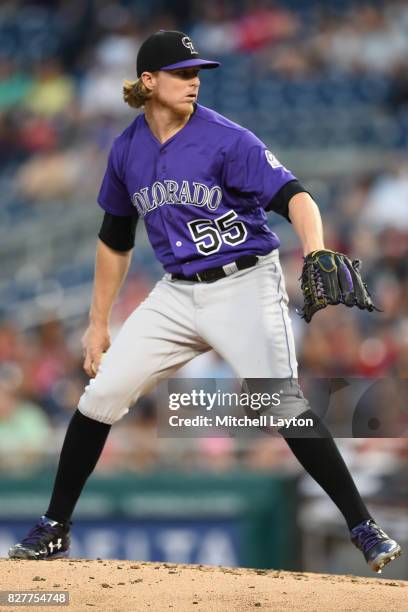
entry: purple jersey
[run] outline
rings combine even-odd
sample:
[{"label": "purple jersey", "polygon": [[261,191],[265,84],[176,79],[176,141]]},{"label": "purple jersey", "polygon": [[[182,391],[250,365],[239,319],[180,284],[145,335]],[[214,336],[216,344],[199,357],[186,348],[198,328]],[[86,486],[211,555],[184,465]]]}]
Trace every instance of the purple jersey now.
[{"label": "purple jersey", "polygon": [[246,254],[264,255],[280,246],[279,237],[268,228],[265,209],[275,194],[288,182],[297,178],[281,165],[263,143],[251,132],[210,109],[197,104],[186,126],[161,145],[150,129],[142,112],[114,141],[98,199],[100,206],[113,215],[126,216],[135,214],[144,219],[149,238],[157,257],[167,272],[183,274],[189,276],[206,269],[224,265]]}]

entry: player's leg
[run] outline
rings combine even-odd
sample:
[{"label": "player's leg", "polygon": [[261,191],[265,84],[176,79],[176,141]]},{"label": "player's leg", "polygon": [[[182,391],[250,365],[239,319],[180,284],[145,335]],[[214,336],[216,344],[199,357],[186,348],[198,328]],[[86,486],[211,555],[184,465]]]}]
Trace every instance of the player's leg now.
[{"label": "player's leg", "polygon": [[381,566],[400,553],[400,547],[376,526],[359,493],[348,469],[330,433],[313,412],[295,381],[298,375],[294,339],[288,311],[288,298],[277,252],[264,258],[254,269],[244,270],[207,287],[201,298],[202,306],[198,320],[198,328],[203,336],[232,367],[240,378],[246,378],[250,389],[266,391],[266,385],[271,384],[271,391],[277,391],[275,379],[286,379],[280,406],[273,409],[274,416],[312,418],[313,424],[308,431],[289,428],[280,432],[300,463],[329,496],[342,513],[351,532],[352,540],[364,553],[371,567],[377,571]]},{"label": "player's leg", "polygon": [[375,522],[368,511],[359,493],[351,475],[328,429],[312,411],[308,410],[303,416],[313,418],[313,427],[298,427],[294,425],[280,432],[296,457],[306,470],[330,497],[342,513],[347,523],[353,544],[362,551],[367,562],[373,570],[380,573],[383,566],[401,554],[401,547],[384,532]]},{"label": "player's leg", "polygon": [[66,555],[69,548],[69,521],[85,483],[95,467],[106,442],[112,424],[128,412],[129,406],[150,389],[158,380],[167,376],[201,352],[208,350],[208,346],[198,338],[194,326],[194,313],[191,302],[192,286],[188,284],[175,286],[162,279],[148,297],[132,314],[126,321],[103,359],[96,377],[88,384],[68,427],[62,449],[50,504],[46,513],[23,541],[9,550],[10,558],[46,559]]},{"label": "player's leg", "polygon": [[[280,396],[281,404],[270,411],[275,417],[316,417],[297,384],[297,365],[292,327],[288,312],[288,299],[277,251],[262,259],[255,268],[239,272],[208,287],[208,296],[198,322],[200,331],[205,338],[232,367],[240,378],[246,378],[250,391],[267,391],[268,384],[275,393],[281,387],[285,391]],[[293,435],[293,430],[289,430],[285,439],[299,461],[317,482],[323,487],[343,513],[350,528],[362,521],[371,518],[359,494],[328,430],[321,424],[308,432],[314,438],[300,439]],[[227,313],[216,304],[231,304]]]},{"label": "player's leg", "polygon": [[214,283],[201,284],[196,299],[199,309],[197,313],[197,328],[205,338],[232,366],[240,378],[297,378],[297,365],[295,348],[287,304],[288,300],[279,263],[278,251],[274,251],[262,258],[255,267],[239,271]]},{"label": "player's leg", "polygon": [[279,392],[284,385],[284,392],[279,406],[274,407],[274,417],[297,417],[309,407],[297,383],[297,365],[294,341],[288,310],[284,280],[280,270],[277,251],[261,259],[255,267],[240,271],[228,277],[202,287],[200,295],[196,299],[200,307],[197,313],[197,327],[200,333],[205,339],[231,366],[240,379],[246,379],[251,391],[257,391],[254,387],[258,383],[262,392]]}]

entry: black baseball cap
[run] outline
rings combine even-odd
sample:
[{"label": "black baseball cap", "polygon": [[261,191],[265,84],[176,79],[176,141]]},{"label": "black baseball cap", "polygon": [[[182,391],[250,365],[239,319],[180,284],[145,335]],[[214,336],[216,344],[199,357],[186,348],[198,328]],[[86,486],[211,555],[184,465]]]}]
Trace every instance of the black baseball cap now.
[{"label": "black baseball cap", "polygon": [[166,30],[160,30],[146,39],[141,46],[138,53],[136,65],[138,78],[144,71],[153,72],[159,70],[169,70],[181,68],[199,67],[202,69],[211,69],[220,66],[219,62],[201,59],[192,42],[189,36],[182,32]]}]

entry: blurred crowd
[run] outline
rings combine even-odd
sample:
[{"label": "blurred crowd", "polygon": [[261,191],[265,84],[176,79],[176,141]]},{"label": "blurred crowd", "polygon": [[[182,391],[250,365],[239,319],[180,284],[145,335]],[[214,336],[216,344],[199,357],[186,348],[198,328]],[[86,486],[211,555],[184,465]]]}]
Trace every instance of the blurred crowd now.
[{"label": "blurred crowd", "polygon": [[[408,6],[401,0],[390,0],[382,2],[301,2],[272,2],[268,0],[210,0],[204,3],[185,0],[162,2],[91,0],[60,2],[10,0],[0,3],[0,165],[16,172],[14,185],[21,197],[45,199],[70,196],[73,184],[82,193],[94,194],[96,178],[100,175],[107,148],[115,134],[132,115],[121,99],[122,79],[134,77],[136,55],[142,39],[159,28],[187,29],[203,54],[211,54],[225,62],[224,80],[233,73],[232,64],[250,63],[225,90],[215,81],[226,99],[218,102],[230,105],[232,112],[242,94],[240,80],[262,92],[262,82],[278,81],[280,77],[300,85],[293,93],[294,103],[313,82],[313,74],[363,80],[364,75],[384,77],[377,89],[368,92],[369,97],[378,97],[378,109],[383,113],[388,139],[399,124],[388,124],[387,119],[407,115],[408,92],[406,75],[408,66]],[[340,103],[347,105],[350,101],[343,89],[336,92],[337,83],[332,84],[332,91],[323,91],[323,97],[346,96]],[[206,74],[203,78],[211,84],[218,76]],[[270,96],[269,105],[279,107],[274,96]],[[265,111],[264,123],[269,122]]]},{"label": "blurred crowd", "polygon": [[408,40],[406,34],[408,15],[406,3],[400,0],[373,2],[271,2],[259,0],[244,2],[245,8],[234,2],[209,2],[201,5],[199,24],[193,25],[193,33],[200,46],[208,52],[223,54],[234,51],[263,53],[257,58],[267,69],[283,73],[285,77],[312,74],[317,71],[338,69],[354,73],[377,72],[397,75],[407,61]]},{"label": "blurred crowd", "polygon": [[[169,1],[85,0],[71,2],[7,0],[0,5],[0,178],[3,196],[0,205],[0,219],[4,219],[3,232],[14,233],[17,210],[22,221],[34,206],[47,210],[46,202],[62,201],[74,208],[77,201],[94,203],[112,138],[130,121],[134,113],[121,100],[122,79],[134,77],[136,53],[141,42],[148,34],[161,28],[187,30],[201,51],[229,65],[250,59],[252,73],[259,79],[283,79],[294,84],[338,74],[354,82],[367,76],[384,79],[377,110],[381,117],[406,119],[408,115],[408,5],[402,0],[375,2],[321,2],[250,0]],[[300,372],[317,377],[408,378],[408,155],[403,155],[372,170],[324,180],[301,177],[322,207],[328,247],[362,258],[364,274],[374,300],[383,312],[368,314],[342,307],[330,308],[318,313],[311,326],[306,325],[294,311],[302,306],[298,280],[303,255],[289,225],[281,219],[270,219],[282,241],[281,256],[291,303],[291,315],[297,342]],[[85,313],[73,324],[54,316],[26,330],[15,316],[0,318],[0,473],[45,467],[58,451],[66,426],[87,381],[82,368],[81,335],[87,325]],[[159,440],[155,433],[156,408],[153,395],[143,399],[113,431],[103,456],[100,470],[146,470],[169,466],[220,470],[243,466],[252,469],[299,469],[295,461],[281,439],[267,437],[249,445],[230,438],[191,440]],[[408,461],[407,437],[393,440],[356,440],[346,443],[357,465],[380,456],[378,476],[403,473]],[[149,291],[156,278],[134,269],[113,313],[113,332]],[[186,367],[180,374],[186,377],[233,377],[231,369],[212,352]],[[398,417],[401,434],[406,436],[408,415],[405,408]],[[273,147],[277,143],[270,142],[260,122],[256,133]],[[235,116],[245,124],[250,108]],[[344,99],[344,116],[353,109]],[[234,103],[234,92],[233,87],[228,98]]]}]

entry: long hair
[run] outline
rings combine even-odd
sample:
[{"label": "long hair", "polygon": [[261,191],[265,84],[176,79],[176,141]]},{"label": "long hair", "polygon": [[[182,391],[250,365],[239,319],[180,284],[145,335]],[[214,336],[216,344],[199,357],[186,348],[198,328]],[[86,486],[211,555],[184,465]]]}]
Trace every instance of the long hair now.
[{"label": "long hair", "polygon": [[152,92],[147,89],[140,78],[134,81],[125,80],[123,84],[123,98],[125,102],[131,107],[136,109],[142,107],[145,103],[151,96]]}]

